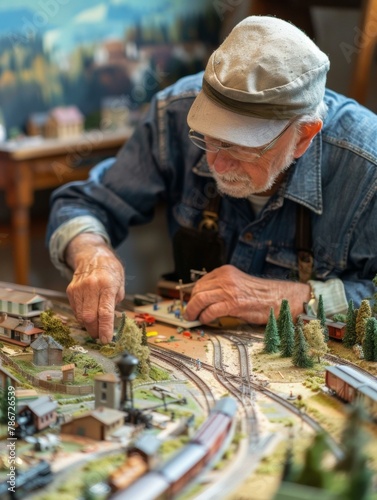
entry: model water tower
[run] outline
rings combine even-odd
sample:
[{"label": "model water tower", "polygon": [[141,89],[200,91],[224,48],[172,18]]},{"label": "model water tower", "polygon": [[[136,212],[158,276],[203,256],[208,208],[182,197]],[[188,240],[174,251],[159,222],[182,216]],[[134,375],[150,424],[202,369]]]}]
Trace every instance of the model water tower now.
[{"label": "model water tower", "polygon": [[121,391],[121,401],[120,410],[128,413],[131,421],[133,420],[134,409],[133,394],[132,382],[136,376],[136,371],[139,361],[136,357],[129,353],[130,352],[125,351],[117,363],[118,368],[120,375],[122,388]]}]

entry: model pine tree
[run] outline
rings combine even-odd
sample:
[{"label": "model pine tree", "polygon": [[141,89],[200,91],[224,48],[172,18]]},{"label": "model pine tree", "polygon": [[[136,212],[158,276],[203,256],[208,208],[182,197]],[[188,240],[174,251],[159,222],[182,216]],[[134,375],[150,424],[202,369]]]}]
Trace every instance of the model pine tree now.
[{"label": "model pine tree", "polygon": [[294,477],[298,476],[297,475],[297,468],[294,462],[293,447],[292,441],[290,441],[288,445],[286,450],[284,463],[283,468],[281,481],[284,482],[293,482]]},{"label": "model pine tree", "polygon": [[366,327],[365,334],[362,346],[363,347],[364,359],[367,361],[377,361],[377,356],[376,358],[377,350],[377,318],[368,318],[366,321]]},{"label": "model pine tree", "polygon": [[145,322],[143,322],[142,325],[141,334],[142,332],[141,339],[141,345],[146,346],[148,346],[147,335]]},{"label": "model pine tree", "polygon": [[371,309],[370,305],[369,300],[365,299],[361,303],[357,314],[356,323],[356,340],[358,344],[362,344],[364,339],[366,324],[366,320],[371,317]]},{"label": "model pine tree", "polygon": [[346,425],[342,433],[341,442],[344,453],[343,459],[339,461],[336,467],[336,471],[343,471],[346,477],[345,486],[341,498],[360,500],[366,500],[370,498],[370,491],[373,476],[367,465],[367,458],[363,451],[364,446],[366,443],[366,436],[363,430],[362,425],[365,418],[363,407],[358,404],[352,407],[351,411],[346,421]]},{"label": "model pine tree", "polygon": [[321,358],[328,350],[327,344],[325,343],[322,330],[321,325],[319,320],[312,320],[304,326],[304,330],[303,330],[305,338],[309,345],[309,352],[310,356],[317,356],[318,362],[319,363],[321,362]]},{"label": "model pine tree", "polygon": [[279,314],[277,320],[277,325],[278,333],[281,340],[282,330],[282,326],[288,310],[290,314],[289,303],[287,299],[282,299]]},{"label": "model pine tree", "polygon": [[328,328],[326,324],[326,317],[324,309],[323,299],[322,295],[319,295],[318,304],[317,314],[316,316],[319,321],[320,321],[324,337],[325,342],[329,342],[329,335]]},{"label": "model pine tree", "polygon": [[374,285],[376,289],[375,294],[374,292],[373,299],[372,314],[377,317],[377,274],[372,280]]},{"label": "model pine tree", "polygon": [[345,334],[343,338],[343,344],[349,348],[353,347],[356,343],[356,318],[353,300],[351,299],[348,304],[348,307],[346,321],[346,329]]},{"label": "model pine tree", "polygon": [[0,388],[0,423],[5,424],[7,424],[9,420],[8,416],[9,406],[8,398],[10,382],[8,377],[7,376],[6,381],[4,387]]},{"label": "model pine tree", "polygon": [[319,433],[315,436],[313,444],[308,448],[306,452],[304,466],[300,474],[294,482],[300,484],[315,487],[321,489],[328,489],[326,488],[330,481],[331,473],[323,467],[324,454],[329,451],[326,434],[324,433]]},{"label": "model pine tree", "polygon": [[309,355],[309,347],[305,339],[303,332],[303,327],[302,322],[297,322],[295,330],[295,335],[293,353],[292,362],[294,366],[302,368],[308,368],[313,366],[313,361]]},{"label": "model pine tree", "polygon": [[123,330],[125,326],[126,320],[126,316],[125,312],[122,312],[122,313],[118,328],[115,334],[115,339],[114,337],[115,342],[118,342],[120,337],[120,335]]},{"label": "model pine tree", "polygon": [[281,332],[280,339],[281,337],[280,346],[281,357],[288,357],[292,356],[293,352],[294,344],[294,326],[290,310],[288,305],[283,322],[282,323]]},{"label": "model pine tree", "polygon": [[268,321],[265,329],[264,338],[264,352],[269,353],[275,353],[279,351],[280,340],[279,337],[276,320],[274,315],[274,311],[272,307],[271,307]]}]

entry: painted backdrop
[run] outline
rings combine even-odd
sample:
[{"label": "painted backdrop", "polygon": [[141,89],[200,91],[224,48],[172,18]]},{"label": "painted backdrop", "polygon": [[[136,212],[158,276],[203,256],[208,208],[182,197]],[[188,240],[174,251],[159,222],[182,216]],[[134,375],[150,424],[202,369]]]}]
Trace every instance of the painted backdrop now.
[{"label": "painted backdrop", "polygon": [[85,114],[87,125],[98,126],[100,109],[105,97],[110,98],[134,111],[139,109],[149,101],[152,94],[184,75],[196,72],[204,67],[210,53],[219,42],[221,16],[211,0],[0,0],[0,106],[8,133],[14,134],[19,130],[24,130],[27,119],[32,113],[45,111],[57,105],[74,104]]}]

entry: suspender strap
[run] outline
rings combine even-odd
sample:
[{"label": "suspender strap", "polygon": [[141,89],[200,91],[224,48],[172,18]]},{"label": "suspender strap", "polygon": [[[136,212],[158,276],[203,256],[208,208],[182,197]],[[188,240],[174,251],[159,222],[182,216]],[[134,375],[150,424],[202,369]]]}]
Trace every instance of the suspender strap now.
[{"label": "suspender strap", "polygon": [[221,197],[218,192],[214,197],[210,198],[208,205],[204,211],[203,209],[202,215],[202,219],[198,227],[199,231],[205,230],[207,231],[218,232],[218,214],[220,209]]},{"label": "suspender strap", "polygon": [[296,242],[295,240],[298,262],[298,276],[300,282],[305,283],[312,278],[314,263],[312,248],[311,218],[309,209],[302,205],[297,205],[296,228]]}]

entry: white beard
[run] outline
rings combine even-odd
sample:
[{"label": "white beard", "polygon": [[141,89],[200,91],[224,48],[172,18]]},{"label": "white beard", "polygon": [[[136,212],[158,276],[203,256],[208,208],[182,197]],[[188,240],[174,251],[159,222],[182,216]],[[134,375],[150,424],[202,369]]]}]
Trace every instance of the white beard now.
[{"label": "white beard", "polygon": [[229,171],[223,174],[217,173],[211,164],[210,166],[212,175],[220,192],[235,198],[247,198],[251,195],[256,194],[260,194],[271,189],[282,172],[286,171],[295,159],[294,154],[296,147],[296,141],[292,141],[291,145],[284,152],[271,168],[270,161],[266,161],[263,157],[255,162],[252,168],[259,170],[270,170],[269,174],[263,185],[257,186],[251,177],[245,171]]}]

